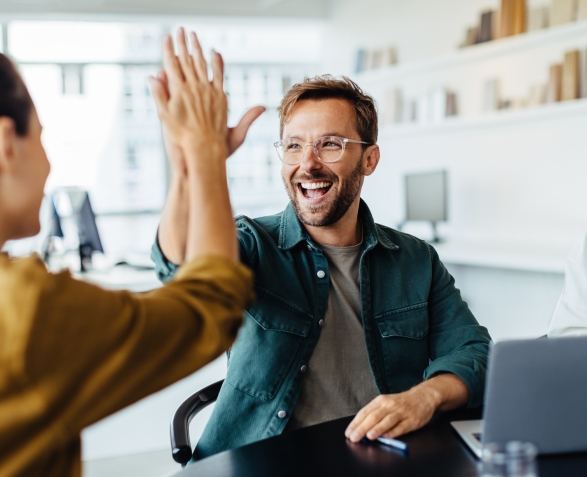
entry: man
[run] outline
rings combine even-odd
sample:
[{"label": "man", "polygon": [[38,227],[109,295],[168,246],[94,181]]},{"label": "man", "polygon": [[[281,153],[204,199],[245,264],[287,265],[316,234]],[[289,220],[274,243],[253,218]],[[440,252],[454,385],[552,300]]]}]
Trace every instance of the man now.
[{"label": "man", "polygon": [[[287,91],[280,107],[281,139],[275,144],[282,163],[282,175],[291,203],[279,214],[252,220],[244,216],[237,219],[241,260],[254,270],[257,301],[247,310],[243,327],[229,355],[228,373],[211,418],[194,454],[203,457],[294,429],[357,413],[345,433],[351,441],[382,436],[395,437],[425,425],[435,411],[482,404],[489,339],[486,329],[478,325],[433,248],[421,240],[374,223],[367,205],[359,198],[364,179],[375,171],[381,155],[377,142],[377,115],[374,101],[350,80],[324,76],[306,80]],[[162,280],[172,277],[177,264],[181,264],[186,244],[183,207],[187,207],[180,171],[176,173],[153,253]]]},{"label": "man", "polygon": [[587,335],[587,235],[585,235],[573,248],[567,260],[565,270],[565,281],[563,290],[553,314],[548,333],[548,337],[575,336]]}]

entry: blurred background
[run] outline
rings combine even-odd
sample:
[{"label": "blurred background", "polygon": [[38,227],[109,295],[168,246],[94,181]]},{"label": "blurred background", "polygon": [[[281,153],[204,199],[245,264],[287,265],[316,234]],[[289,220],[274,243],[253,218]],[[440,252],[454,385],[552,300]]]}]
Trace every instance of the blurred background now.
[{"label": "blurred background", "polygon": [[[73,188],[88,192],[107,264],[134,259],[142,264],[141,278],[133,272],[109,283],[112,269],[104,268],[101,276],[84,276],[113,289],[123,284],[139,289],[157,285],[148,261],[168,183],[168,169],[155,108],[144,77],[159,70],[161,37],[183,25],[198,32],[206,52],[213,47],[224,55],[231,125],[251,106],[264,103],[269,110],[252,128],[246,143],[228,162],[230,190],[235,213],[254,217],[279,212],[287,203],[280,176],[280,162],[271,144],[280,136],[276,108],[285,90],[305,77],[319,74],[348,75],[378,101],[382,160],[375,174],[366,181],[363,194],[377,222],[406,231],[427,240],[441,239],[435,246],[479,321],[498,339],[543,336],[562,287],[566,254],[587,228],[587,162],[585,142],[587,126],[587,0],[231,0],[0,0],[0,49],[18,61],[45,128],[44,141],[52,166],[46,195]],[[224,376],[226,363],[223,357],[195,375],[95,425],[84,434],[85,475],[161,476],[180,469],[170,457],[167,426],[173,409],[192,392]],[[16,255],[45,250],[49,220],[39,238],[7,244]],[[193,431],[196,438],[207,418],[199,415]],[[57,204],[65,230],[67,212]],[[71,246],[62,244],[57,250],[64,255]]]}]

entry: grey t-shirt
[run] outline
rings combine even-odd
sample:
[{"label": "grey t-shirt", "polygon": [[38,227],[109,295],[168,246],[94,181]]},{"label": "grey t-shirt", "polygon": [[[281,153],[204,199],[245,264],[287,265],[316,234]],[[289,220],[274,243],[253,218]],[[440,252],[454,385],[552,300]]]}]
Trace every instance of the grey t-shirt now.
[{"label": "grey t-shirt", "polygon": [[346,247],[320,246],[328,261],[330,277],[330,286],[328,304],[319,341],[309,362],[300,395],[285,431],[292,430],[355,414],[379,394],[369,364],[362,325],[359,280],[359,269],[362,244]]}]

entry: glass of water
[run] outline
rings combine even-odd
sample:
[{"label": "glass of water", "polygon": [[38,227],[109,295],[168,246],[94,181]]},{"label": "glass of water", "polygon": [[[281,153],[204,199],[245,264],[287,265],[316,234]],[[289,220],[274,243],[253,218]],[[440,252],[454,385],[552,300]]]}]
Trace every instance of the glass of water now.
[{"label": "glass of water", "polygon": [[483,448],[481,462],[481,477],[538,477],[536,465],[537,448],[531,443],[516,441],[510,441],[504,447],[494,443],[486,444]]}]

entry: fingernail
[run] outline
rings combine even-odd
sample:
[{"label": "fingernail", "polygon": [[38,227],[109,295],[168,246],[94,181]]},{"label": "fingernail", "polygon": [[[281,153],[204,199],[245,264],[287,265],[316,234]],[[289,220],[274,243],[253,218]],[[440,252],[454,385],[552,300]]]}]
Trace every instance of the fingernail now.
[{"label": "fingernail", "polygon": [[356,442],[360,440],[360,436],[359,434],[354,432],[354,433],[351,434],[350,440],[354,442]]},{"label": "fingernail", "polygon": [[371,440],[373,440],[377,438],[377,435],[373,432],[369,432],[367,435],[367,437]]}]

